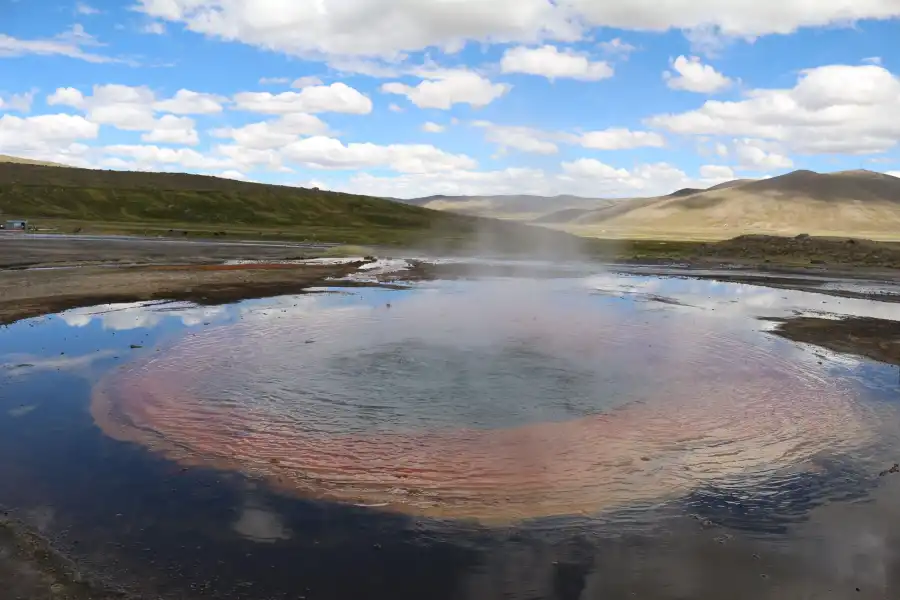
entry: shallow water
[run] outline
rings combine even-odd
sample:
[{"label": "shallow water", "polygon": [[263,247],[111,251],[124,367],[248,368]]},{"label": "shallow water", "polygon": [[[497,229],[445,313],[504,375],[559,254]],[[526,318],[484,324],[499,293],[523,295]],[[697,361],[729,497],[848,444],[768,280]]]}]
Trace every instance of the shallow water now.
[{"label": "shallow water", "polygon": [[160,303],[96,307],[18,323],[0,331],[0,501],[90,564],[153,593],[206,597],[581,598],[610,597],[693,598],[882,598],[898,592],[898,528],[895,478],[877,476],[899,456],[896,368],[796,344],[768,334],[758,317],[824,313],[900,318],[895,305],[738,284],[599,274],[539,281],[508,279],[418,284],[407,290],[353,289],[251,301],[215,308]]}]

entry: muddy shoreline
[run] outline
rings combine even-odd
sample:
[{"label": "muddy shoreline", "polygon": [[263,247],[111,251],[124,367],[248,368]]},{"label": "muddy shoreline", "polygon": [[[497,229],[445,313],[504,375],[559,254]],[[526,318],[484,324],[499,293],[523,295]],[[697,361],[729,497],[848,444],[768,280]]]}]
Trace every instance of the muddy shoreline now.
[{"label": "muddy shoreline", "polygon": [[0,581],[4,583],[0,598],[25,598],[32,599],[53,597],[70,600],[102,600],[125,599],[129,597],[125,592],[105,583],[90,578],[76,565],[53,547],[50,542],[21,523],[4,516],[0,516]]},{"label": "muddy shoreline", "polygon": [[362,262],[336,265],[294,265],[275,269],[262,265],[248,265],[241,268],[219,269],[149,266],[120,268],[86,267],[76,269],[0,271],[0,325],[75,308],[103,304],[161,300],[188,301],[203,305],[225,304],[251,298],[304,293],[308,288],[325,284],[329,278],[346,276],[356,271]]},{"label": "muddy shoreline", "polygon": [[834,352],[858,356],[889,364],[900,366],[900,321],[892,321],[867,317],[846,317],[839,319],[831,319],[812,317],[794,317],[787,319],[766,319],[779,325],[771,332],[784,338],[825,348]]},{"label": "muddy shoreline", "polygon": [[[900,279],[900,271],[880,269],[856,269],[851,271],[819,268],[778,268],[750,266],[724,266],[719,263],[600,263],[614,273],[629,275],[642,275],[716,281],[818,293],[835,297],[855,298],[900,303],[900,293],[839,289],[824,287],[827,283],[840,280],[871,284],[892,284]],[[484,277],[510,277],[563,278],[572,276],[573,272],[557,266],[439,263],[415,262],[410,270],[403,272],[402,277],[411,280],[460,279]]]}]

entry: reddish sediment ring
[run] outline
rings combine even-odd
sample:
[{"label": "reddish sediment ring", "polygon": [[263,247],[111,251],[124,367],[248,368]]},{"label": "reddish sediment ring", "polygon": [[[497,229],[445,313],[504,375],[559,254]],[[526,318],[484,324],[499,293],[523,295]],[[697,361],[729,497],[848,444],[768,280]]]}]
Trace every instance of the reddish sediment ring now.
[{"label": "reddish sediment ring", "polygon": [[[430,430],[347,435],[310,431],[283,422],[271,423],[249,407],[196,393],[225,376],[229,367],[214,356],[194,356],[189,338],[107,375],[94,387],[91,412],[99,428],[115,439],[138,443],[186,465],[202,465],[245,473],[298,496],[374,506],[415,515],[504,523],[549,516],[590,514],[645,502],[655,503],[681,495],[702,484],[734,476],[762,477],[784,468],[807,468],[818,455],[863,444],[872,434],[871,416],[863,409],[853,389],[794,368],[743,368],[722,372],[720,377],[678,378],[676,385],[659,385],[658,396],[639,399],[606,413],[566,421],[493,429],[446,428]],[[253,343],[265,343],[265,333],[239,323],[197,335],[239,336],[243,352],[252,352]],[[728,349],[746,364],[762,358],[754,348],[732,341]],[[677,372],[681,358],[673,352],[672,363],[655,368]],[[189,368],[202,359],[203,368]]]}]

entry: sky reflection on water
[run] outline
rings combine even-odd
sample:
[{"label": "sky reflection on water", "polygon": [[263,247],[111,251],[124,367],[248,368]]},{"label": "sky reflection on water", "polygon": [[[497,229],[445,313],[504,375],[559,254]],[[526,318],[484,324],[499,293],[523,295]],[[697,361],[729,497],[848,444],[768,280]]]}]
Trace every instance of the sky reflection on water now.
[{"label": "sky reflection on water", "polygon": [[[295,597],[298,589],[310,587],[310,597],[373,597],[380,592],[399,598],[586,598],[638,596],[652,598],[733,598],[843,597],[881,598],[897,591],[897,481],[876,476],[898,456],[895,368],[799,345],[762,333],[755,317],[819,311],[898,318],[896,305],[716,282],[599,275],[590,279],[542,281],[539,289],[512,285],[510,296],[472,297],[471,283],[428,282],[408,291],[367,289],[259,300],[211,309],[179,304],[139,304],[83,309],[14,325],[0,331],[0,477],[16,485],[0,486],[0,504],[8,506],[102,568],[125,564],[135,581],[157,576],[154,590],[169,594],[201,581],[206,595],[241,597]],[[672,495],[655,493],[671,486],[670,465],[656,456],[634,455],[638,468],[650,467],[651,482],[629,483],[635,504],[612,503],[606,509],[494,526],[364,508],[302,498],[264,473],[270,456],[251,468],[206,469],[217,464],[183,460],[184,467],[136,444],[117,442],[98,431],[87,409],[92,385],[135,366],[177,355],[189,371],[204,344],[221,355],[251,353],[236,374],[219,371],[205,385],[227,391],[233,382],[261,382],[277,351],[261,342],[283,343],[282,378],[292,360],[308,355],[307,368],[363,368],[358,351],[364,346],[384,346],[403,356],[412,337],[431,345],[454,338],[471,354],[481,339],[505,340],[526,324],[531,339],[546,342],[546,355],[591,366],[591,321],[584,316],[595,309],[608,327],[627,321],[668,341],[655,350],[622,343],[613,365],[680,354],[681,360],[657,365],[673,382],[666,392],[678,399],[679,382],[690,384],[694,375],[663,367],[693,365],[697,333],[710,335],[710,348],[759,352],[748,360],[806,385],[855,390],[850,414],[875,425],[863,446],[832,444],[835,450],[804,459],[802,468],[761,469],[754,478],[730,471]],[[541,394],[527,395],[549,374],[536,371],[517,392],[525,405],[491,415],[444,408],[428,418],[448,418],[443,427],[525,428],[591,416],[590,406],[538,411]],[[819,411],[793,423],[827,439],[847,423]],[[360,433],[390,425],[377,409],[353,421]],[[440,363],[487,373],[478,353]],[[554,305],[545,325],[530,325],[531,311],[548,310],[547,299]],[[518,369],[539,358],[514,355],[500,366]],[[347,380],[351,396],[371,389],[364,379]],[[617,379],[626,389],[648,383],[637,375]],[[441,370],[427,364],[406,367],[434,378]],[[747,376],[727,375],[743,385],[757,385],[748,366]],[[740,356],[721,363],[741,371]],[[684,305],[664,303],[650,296],[674,298]],[[592,379],[567,384],[590,389]],[[421,419],[411,430],[429,430]],[[455,312],[460,300],[472,309]],[[526,506],[523,517],[540,513]],[[219,358],[196,365],[224,364]],[[352,582],[340,573],[356,572]]]}]

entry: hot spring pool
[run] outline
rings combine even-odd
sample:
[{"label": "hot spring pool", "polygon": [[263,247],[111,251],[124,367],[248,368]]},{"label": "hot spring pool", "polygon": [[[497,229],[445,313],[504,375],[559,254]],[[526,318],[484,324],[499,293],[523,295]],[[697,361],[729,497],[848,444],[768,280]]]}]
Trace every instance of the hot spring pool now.
[{"label": "hot spring pool", "polygon": [[814,354],[760,331],[760,324],[702,306],[653,303],[644,305],[595,293],[606,288],[600,278],[550,281],[492,280],[430,284],[407,291],[283,298],[271,305],[241,307],[237,319],[208,327],[139,357],[101,379],[94,389],[92,413],[104,432],[120,440],[140,443],[175,460],[240,471],[295,494],[430,516],[507,522],[565,515],[589,515],[636,504],[658,505],[706,484],[748,486],[765,479],[816,468],[817,461],[865,453],[884,415],[865,400],[865,390],[831,373]]},{"label": "hot spring pool", "polygon": [[690,598],[889,597],[898,589],[894,556],[900,556],[900,476],[877,476],[900,459],[896,368],[772,336],[766,317],[860,315],[898,320],[897,304],[732,283],[603,273],[599,271],[549,279],[505,278],[415,283],[406,289],[334,288],[209,308],[180,303],[144,303],[91,307],[22,322],[0,330],[0,503],[84,563],[153,597],[288,598],[580,598]]}]

